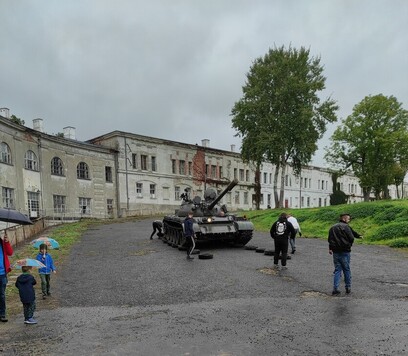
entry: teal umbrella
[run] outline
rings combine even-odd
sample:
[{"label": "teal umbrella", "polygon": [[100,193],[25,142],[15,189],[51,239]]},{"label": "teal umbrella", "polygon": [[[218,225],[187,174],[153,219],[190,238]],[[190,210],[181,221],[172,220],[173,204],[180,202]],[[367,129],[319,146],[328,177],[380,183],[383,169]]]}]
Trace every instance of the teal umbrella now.
[{"label": "teal umbrella", "polygon": [[45,244],[48,248],[55,249],[59,249],[59,243],[54,239],[49,237],[43,236],[44,237],[40,237],[30,242],[30,245],[31,243],[33,247],[38,248],[39,248],[41,244]]},{"label": "teal umbrella", "polygon": [[29,258],[23,258],[25,259],[20,259],[15,262],[12,266],[12,268],[16,269],[20,269],[24,266],[32,267],[37,268],[41,268],[46,267],[43,263],[35,259]]}]

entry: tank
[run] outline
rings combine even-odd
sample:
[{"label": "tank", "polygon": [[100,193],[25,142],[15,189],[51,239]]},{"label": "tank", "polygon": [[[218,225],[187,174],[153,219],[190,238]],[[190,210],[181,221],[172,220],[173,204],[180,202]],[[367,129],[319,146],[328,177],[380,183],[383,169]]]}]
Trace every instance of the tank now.
[{"label": "tank", "polygon": [[219,205],[220,200],[237,185],[238,181],[234,179],[218,196],[216,191],[212,188],[205,189],[203,198],[196,196],[191,200],[188,189],[181,195],[182,201],[180,207],[173,215],[165,216],[163,220],[163,231],[164,233],[163,240],[174,246],[183,246],[185,242],[184,235],[184,221],[187,216],[189,211],[193,212],[194,225],[193,225],[197,242],[210,241],[222,241],[245,245],[252,239],[254,227],[252,223],[243,218],[233,214],[229,214],[225,205]]}]

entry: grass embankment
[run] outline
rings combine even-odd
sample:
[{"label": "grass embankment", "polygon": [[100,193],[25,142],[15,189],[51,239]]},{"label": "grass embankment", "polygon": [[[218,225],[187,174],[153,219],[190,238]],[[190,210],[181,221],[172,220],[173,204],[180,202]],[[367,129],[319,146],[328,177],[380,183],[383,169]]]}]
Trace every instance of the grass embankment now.
[{"label": "grass embankment", "polygon": [[248,216],[254,224],[256,230],[263,231],[269,231],[271,224],[278,218],[279,214],[283,212],[292,213],[297,219],[301,227],[303,237],[310,238],[327,238],[329,228],[338,220],[340,213],[346,212],[352,215],[352,220],[350,223],[354,230],[364,236],[364,240],[355,240],[359,243],[385,245],[398,248],[408,248],[408,200],[399,200],[397,201],[378,201],[374,202],[332,206],[318,208],[296,209],[278,209],[244,212]]}]

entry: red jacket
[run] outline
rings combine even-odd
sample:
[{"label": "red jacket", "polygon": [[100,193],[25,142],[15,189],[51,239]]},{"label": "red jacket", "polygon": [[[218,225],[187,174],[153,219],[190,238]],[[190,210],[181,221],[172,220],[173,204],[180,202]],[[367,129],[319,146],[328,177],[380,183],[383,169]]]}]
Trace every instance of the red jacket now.
[{"label": "red jacket", "polygon": [[0,242],[2,246],[3,256],[0,256],[3,259],[6,272],[7,273],[9,273],[11,271],[10,264],[8,257],[9,255],[10,257],[13,253],[13,249],[10,243],[11,242],[4,242],[3,239],[0,238]]}]

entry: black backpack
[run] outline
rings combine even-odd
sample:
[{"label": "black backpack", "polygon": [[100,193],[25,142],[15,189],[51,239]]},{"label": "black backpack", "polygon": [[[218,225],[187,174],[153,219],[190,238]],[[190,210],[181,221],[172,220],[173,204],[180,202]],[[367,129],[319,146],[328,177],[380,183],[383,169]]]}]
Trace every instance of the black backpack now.
[{"label": "black backpack", "polygon": [[287,227],[285,222],[278,221],[276,225],[276,230],[275,232],[277,236],[283,236],[285,233]]}]

